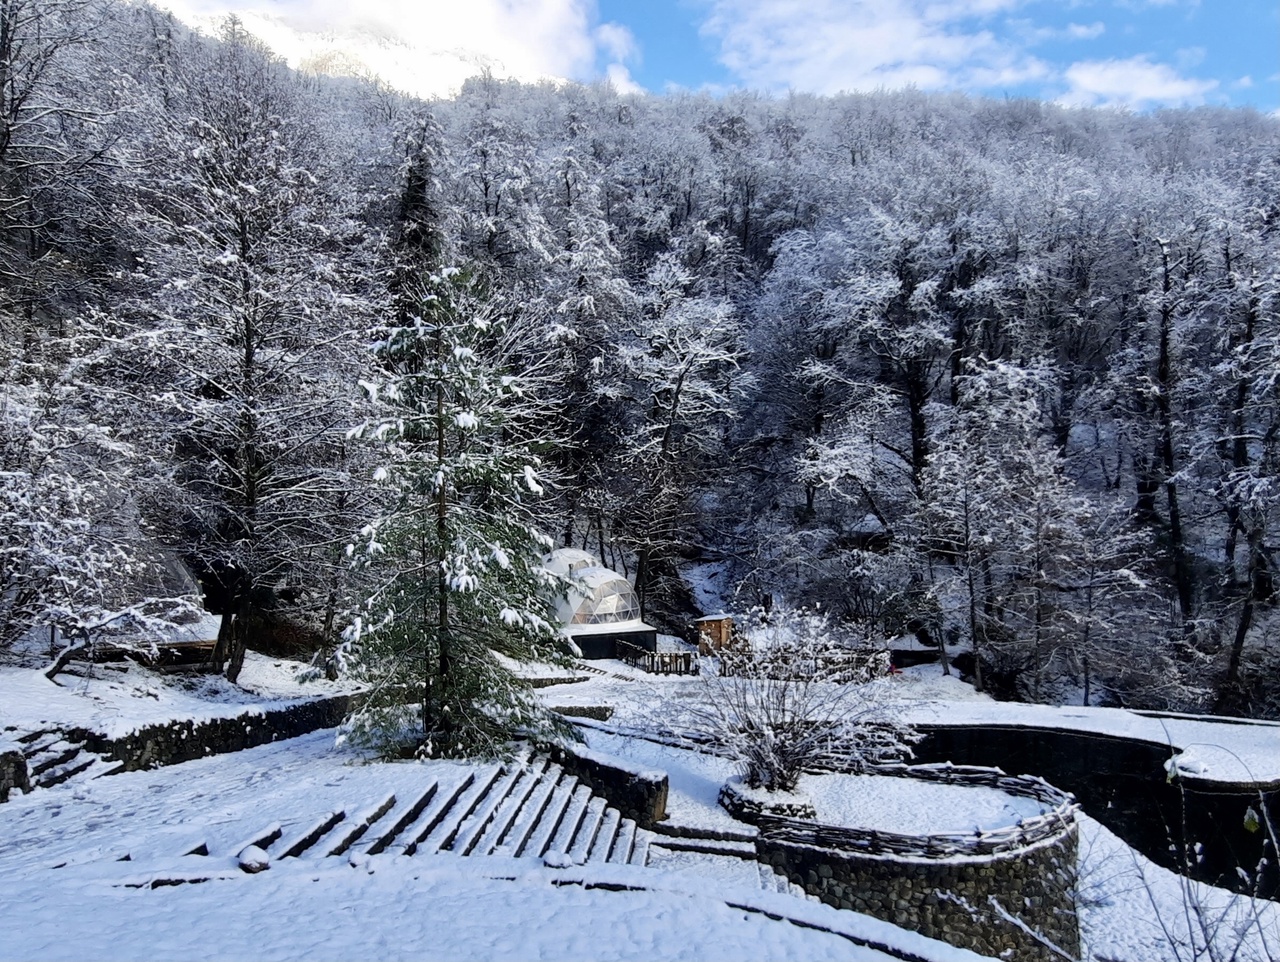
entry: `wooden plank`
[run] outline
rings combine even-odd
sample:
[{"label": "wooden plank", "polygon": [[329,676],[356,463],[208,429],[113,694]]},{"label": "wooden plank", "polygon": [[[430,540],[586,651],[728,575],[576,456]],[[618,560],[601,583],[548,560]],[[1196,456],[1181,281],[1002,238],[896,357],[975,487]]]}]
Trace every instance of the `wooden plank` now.
[{"label": "wooden plank", "polygon": [[297,857],[303,852],[308,849],[346,817],[346,812],[339,810],[324,815],[314,822],[310,827],[286,840],[277,846],[280,850],[278,858]]}]

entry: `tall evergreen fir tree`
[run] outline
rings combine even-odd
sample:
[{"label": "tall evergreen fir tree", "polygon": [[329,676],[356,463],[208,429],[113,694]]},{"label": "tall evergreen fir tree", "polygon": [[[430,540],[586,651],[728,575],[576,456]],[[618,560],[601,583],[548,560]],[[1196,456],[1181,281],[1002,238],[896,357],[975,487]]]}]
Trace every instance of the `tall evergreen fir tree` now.
[{"label": "tall evergreen fir tree", "polygon": [[[426,275],[408,288],[414,309],[400,313],[374,344],[381,367],[379,382],[364,382],[378,415],[355,432],[382,445],[387,461],[374,476],[387,492],[383,513],[361,533],[361,544],[352,548],[374,584],[364,610],[347,632],[373,694],[351,721],[354,735],[383,754],[431,757],[500,754],[515,734],[547,739],[562,737],[566,729],[537,704],[527,683],[513,673],[507,660],[555,660],[559,643],[554,611],[560,582],[540,566],[551,541],[534,527],[530,505],[544,491],[539,480],[542,410],[531,389],[538,375],[527,367],[533,329],[510,319],[487,296],[482,282],[469,271],[450,268]],[[524,375],[507,373],[523,361]]]}]

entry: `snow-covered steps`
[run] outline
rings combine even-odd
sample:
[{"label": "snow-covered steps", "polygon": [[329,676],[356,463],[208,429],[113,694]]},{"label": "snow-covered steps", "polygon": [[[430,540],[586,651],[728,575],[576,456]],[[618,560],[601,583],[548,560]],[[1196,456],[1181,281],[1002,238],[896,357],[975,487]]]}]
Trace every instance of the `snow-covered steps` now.
[{"label": "snow-covered steps", "polygon": [[674,869],[720,880],[758,886],[765,891],[807,899],[814,898],[768,865],[757,861],[754,826],[746,826],[740,831],[664,824],[660,833],[649,833],[649,864],[666,869]]},{"label": "snow-covered steps", "polygon": [[504,780],[504,770],[496,765],[481,770],[455,799],[448,809],[441,813],[436,825],[417,845],[414,854],[436,854],[443,850],[450,849],[466,822],[494,791],[496,783]]},{"label": "snow-covered steps", "polygon": [[[232,810],[215,808],[181,823],[183,829],[167,838],[137,839],[120,851],[130,852],[140,876],[168,885],[248,871],[246,864],[292,864],[307,860],[364,866],[381,857],[492,857],[536,860],[554,868],[629,866],[679,871],[718,883],[745,885],[776,894],[803,895],[786,880],[756,861],[754,838],[746,832],[664,825],[664,833],[642,828],[556,762],[544,756],[521,757],[505,764],[440,762],[347,769],[322,785],[281,787],[256,804]],[[51,735],[30,742],[31,753],[53,761],[46,772],[70,761],[61,757],[73,749]]]},{"label": "snow-covered steps", "polygon": [[18,740],[27,763],[29,780],[32,789],[54,787],[75,777],[94,778],[119,771],[124,767],[119,763],[106,760],[99,755],[86,749],[83,742],[69,740],[59,731],[40,731],[21,736]]},{"label": "snow-covered steps", "polygon": [[819,898],[806,892],[804,888],[791,881],[788,877],[778,872],[770,865],[763,863],[758,863],[758,870],[762,889],[766,891],[775,892],[813,901],[820,902]]},{"label": "snow-covered steps", "polygon": [[691,852],[732,857],[753,861],[756,859],[755,842],[735,839],[728,840],[712,838],[678,837],[663,835],[653,843],[668,851],[676,851]]},{"label": "snow-covered steps", "polygon": [[404,797],[404,801],[394,805],[380,818],[376,829],[366,832],[360,840],[349,849],[350,858],[354,859],[367,855],[376,855],[386,850],[392,845],[398,843],[404,830],[414,823],[427,808],[438,791],[439,785],[434,781],[421,790],[415,790]]},{"label": "snow-covered steps", "polygon": [[550,759],[522,758],[510,763],[441,768],[405,766],[404,773],[381,790],[351,804],[297,817],[277,814],[278,821],[243,822],[213,823],[173,855],[233,857],[251,846],[262,850],[270,860],[344,857],[356,864],[381,853],[409,856],[435,855],[528,857],[552,860],[558,864],[645,864],[654,838]]},{"label": "snow-covered steps", "polygon": [[397,796],[393,793],[387,795],[357,811],[355,815],[336,828],[332,838],[323,838],[316,854],[328,856],[344,855],[366,832],[395,806]]},{"label": "snow-covered steps", "polygon": [[438,845],[434,848],[427,842],[454,809],[463,795],[471,789],[477,779],[473,772],[451,789],[438,791],[431,803],[407,829],[389,850],[399,854],[413,855],[421,851],[438,851]]},{"label": "snow-covered steps", "polygon": [[606,670],[580,660],[575,662],[576,669],[593,675],[607,677],[611,679],[629,682],[634,682],[636,679],[632,676]]},{"label": "snow-covered steps", "polygon": [[648,849],[635,843],[641,830],[556,764],[540,759],[520,762],[460,800],[456,812],[446,813],[420,850],[463,855],[500,855],[547,858],[574,864],[617,862],[643,865]]},{"label": "snow-covered steps", "polygon": [[327,812],[301,827],[295,829],[272,846],[268,853],[273,858],[297,857],[334,829],[345,817],[345,811]]}]

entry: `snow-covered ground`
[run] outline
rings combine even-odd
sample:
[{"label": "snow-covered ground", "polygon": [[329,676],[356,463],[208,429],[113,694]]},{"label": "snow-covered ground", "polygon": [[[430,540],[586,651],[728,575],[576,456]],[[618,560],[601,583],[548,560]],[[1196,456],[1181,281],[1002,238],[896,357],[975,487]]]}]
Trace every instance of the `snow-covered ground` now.
[{"label": "snow-covered ground", "polygon": [[667,772],[669,783],[667,808],[669,821],[672,825],[708,830],[754,834],[754,827],[737,821],[718,805],[718,794],[725,781],[737,773],[737,765],[731,761],[716,756],[696,753],[636,738],[629,738],[587,727],[584,732],[589,747],[622,759]]},{"label": "snow-covered ground", "polygon": [[163,674],[132,663],[122,672],[111,666],[78,664],[52,681],[37,669],[0,667],[0,728],[31,732],[53,727],[87,729],[115,738],[142,727],[178,719],[228,717],[250,712],[267,701],[303,699],[353,690],[349,684],[322,679],[301,683],[296,676],[306,665],[285,659],[270,657],[249,651],[237,685],[230,684],[222,676],[199,674]]},{"label": "snow-covered ground", "polygon": [[[894,690],[902,702],[903,719],[914,724],[982,725],[1039,727],[1134,738],[1182,749],[1177,761],[1184,774],[1209,782],[1256,782],[1280,784],[1280,723],[1216,719],[1105,708],[1063,707],[997,702],[961,681],[957,675],[944,676],[936,663],[911,667],[893,677]],[[699,679],[691,676],[655,677],[617,661],[590,662],[600,672],[583,684],[551,688],[546,696],[556,706],[607,705],[615,708],[611,721],[622,726],[646,727],[661,726],[671,705],[699,695]]]},{"label": "snow-covered ground", "polygon": [[1079,908],[1083,958],[1100,962],[1220,962],[1274,962],[1280,958],[1280,904],[1241,895],[1189,880],[1150,862],[1094,820],[1081,815]]},{"label": "snow-covered ground", "polygon": [[[457,782],[469,767],[459,762],[363,764],[357,756],[335,747],[333,730],[285,742],[147,772],[133,772],[17,797],[0,811],[0,905],[8,906],[0,935],[0,957],[19,959],[270,959],[433,958],[540,959],[885,959],[885,954],[853,944],[849,939],[893,945],[937,962],[959,962],[976,957],[868,918],[752,887],[749,877],[720,880],[711,892],[695,860],[647,868],[609,865],[550,868],[537,859],[465,858],[450,855],[283,858],[256,876],[235,870],[234,853],[267,828],[279,825],[285,838],[323,814],[430,778]],[[150,885],[195,870],[213,876],[203,884]],[[797,926],[778,917],[794,919],[845,935]],[[209,856],[182,855],[201,845]]]},{"label": "snow-covered ground", "polygon": [[[1186,962],[1193,959],[1234,959],[1238,962],[1274,962],[1280,958],[1280,904],[1246,897],[1186,879],[1149,861],[1091,818],[1080,815],[1080,912],[1083,958],[1097,962]],[[1041,812],[1040,803],[987,789],[962,789],[909,779],[869,776],[850,777],[806,776],[801,787],[813,800],[820,814],[837,822],[903,833],[995,828]],[[715,804],[720,784],[736,770],[727,760],[589,728],[586,733],[591,747],[670,773],[669,815],[674,824],[750,833],[754,828],[735,821]],[[696,860],[685,856],[689,869],[696,869]],[[1206,940],[1214,942],[1213,955],[1206,947]]]},{"label": "snow-covered ground", "polygon": [[[403,958],[885,958],[854,942],[879,940],[943,962],[973,957],[868,918],[755,887],[751,862],[655,848],[649,866],[595,865],[555,868],[533,859],[379,856],[276,859],[268,871],[250,876],[235,869],[233,856],[247,841],[278,825],[287,840],[332,811],[360,806],[428,777],[446,786],[464,778],[468,765],[365,764],[326,732],[239,753],[36,791],[0,807],[0,905],[21,907],[0,914],[0,958],[44,959]],[[1241,961],[1280,958],[1280,908],[1186,880],[1149,862],[1091,819],[1081,818],[1081,919],[1087,959],[1168,962],[1200,957],[1207,937]],[[153,722],[239,713],[277,701],[340,690],[327,682],[298,684],[296,663],[250,654],[239,688],[208,677],[163,676],[135,667],[123,674],[96,667],[90,680],[66,674],[56,686],[34,670],[0,669],[0,729],[34,730],[56,723],[119,734]],[[1236,758],[1252,773],[1280,768],[1273,725],[1241,725],[1104,710],[998,705],[928,664],[894,679],[914,719],[984,724],[1040,724],[1148,738],[1179,745],[1211,772],[1232,772],[1221,759]],[[863,778],[804,785],[828,818],[893,831],[943,831],[1004,822],[1023,814],[1020,799],[985,799],[962,813],[953,800],[925,797],[941,785]],[[725,761],[594,729],[588,735],[590,747],[669,774],[672,824],[751,835],[715,803],[720,787],[735,769]],[[623,724],[660,723],[664,699],[695,696],[697,678],[652,678],[619,662],[598,662],[581,671],[591,680],[543,690],[553,704],[610,704]],[[224,868],[204,884],[147,887],[194,858],[182,854],[202,845],[211,855],[202,864]]]},{"label": "snow-covered ground", "polygon": [[[881,938],[941,962],[973,957],[901,932],[874,920],[781,895],[752,890],[746,868],[685,853],[661,853],[647,869],[615,865],[553,869],[531,859],[371,856],[352,867],[344,857],[283,859],[258,876],[228,871],[206,883],[148,888],[199,842],[225,861],[247,838],[276,823],[288,834],[323,811],[358,802],[423,776],[458,778],[467,767],[457,763],[362,764],[358,756],[334,747],[334,732],[328,731],[257,749],[17,796],[0,810],[0,905],[10,906],[0,936],[0,957],[20,959],[206,959],[477,958],[508,959],[878,959],[884,956],[827,933],[768,918],[763,912],[833,928],[864,939]],[[1206,929],[1215,929],[1220,946],[1232,948],[1243,925],[1244,959],[1280,958],[1280,908],[1191,882],[1151,864],[1087,817],[1082,822],[1081,918],[1088,959],[1171,962],[1193,957],[1186,947]],[[672,764],[673,785],[680,783],[686,811],[711,799],[710,785],[692,785],[687,764]],[[927,800],[908,798],[902,804],[916,809]],[[592,737],[599,751],[610,742]]]},{"label": "snow-covered ground", "polygon": [[[0,877],[0,903],[15,907],[9,917],[15,930],[4,937],[2,956],[30,960],[224,960],[478,959],[503,960],[679,959],[884,960],[890,957],[837,936],[770,919],[761,911],[745,911],[699,893],[695,884],[679,880],[641,891],[589,889],[552,870],[505,864],[503,859],[393,860],[364,872],[345,865],[281,865],[258,875],[150,890],[124,888],[64,871],[36,884]],[[637,882],[616,869],[588,878],[597,883]],[[976,959],[936,944],[934,960]]]},{"label": "snow-covered ground", "polygon": [[[979,786],[960,786],[887,776],[822,774],[802,776],[797,792],[812,801],[820,819],[831,824],[916,835],[987,830],[1014,825],[1020,819],[1042,814],[1046,806],[1034,800]],[[697,828],[753,834],[755,829],[730,817],[718,804],[719,790],[726,780],[738,773],[737,765],[729,760],[588,727],[584,730],[589,745],[594,749],[665,772],[669,779],[668,813],[671,824]]]},{"label": "snow-covered ground", "polygon": [[826,823],[901,834],[920,835],[986,831],[1015,825],[1021,819],[1043,814],[1047,807],[1034,799],[1012,795],[994,788],[936,783],[888,776],[823,774],[802,776],[797,789],[812,800],[818,819]]}]

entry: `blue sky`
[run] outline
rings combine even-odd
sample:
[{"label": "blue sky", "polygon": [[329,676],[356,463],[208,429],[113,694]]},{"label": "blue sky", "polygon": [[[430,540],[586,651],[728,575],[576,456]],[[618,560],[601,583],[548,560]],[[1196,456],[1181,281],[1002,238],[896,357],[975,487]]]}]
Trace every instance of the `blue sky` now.
[{"label": "blue sky", "polygon": [[787,2],[783,0],[597,0],[600,20],[624,25],[635,39],[636,54],[625,64],[635,82],[647,89],[745,87],[778,91],[793,89],[826,93],[914,82],[921,87],[958,90],[993,96],[1029,96],[1078,103],[1123,103],[1140,109],[1181,104],[1212,103],[1254,106],[1270,112],[1280,107],[1280,3],[1272,0],[979,0],[956,2],[911,0]]},{"label": "blue sky", "polygon": [[1028,96],[1071,104],[1120,106],[1143,111],[1168,106],[1223,104],[1280,112],[1280,0],[363,0],[357,5],[341,0],[165,0],[182,17],[196,22],[232,10],[295,65],[334,50],[405,89],[426,94],[446,93],[481,66],[520,79],[563,77],[587,81],[609,77],[620,89],[660,93],[670,89],[836,92],[914,86],[997,97]]}]

